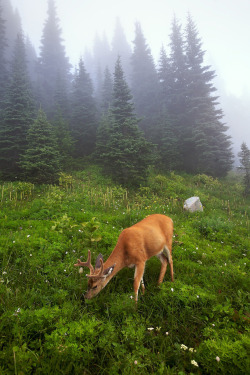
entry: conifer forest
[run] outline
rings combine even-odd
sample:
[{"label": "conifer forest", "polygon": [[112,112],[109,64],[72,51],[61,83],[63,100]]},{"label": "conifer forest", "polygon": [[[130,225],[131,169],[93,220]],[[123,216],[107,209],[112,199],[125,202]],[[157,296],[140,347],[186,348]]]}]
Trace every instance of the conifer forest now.
[{"label": "conifer forest", "polygon": [[[21,17],[12,9],[11,0],[0,0],[0,375],[247,375],[250,367],[249,306],[250,182],[250,149],[245,138],[235,165],[232,143],[215,84],[216,70],[206,62],[206,49],[191,11],[182,22],[173,14],[167,42],[161,46],[157,60],[152,53],[141,23],[135,21],[133,39],[128,42],[121,20],[117,18],[112,39],[98,36],[73,66],[64,45],[63,31],[57,8],[64,0],[45,0],[47,12],[41,31],[40,47],[34,48],[28,35],[24,35]],[[198,210],[186,210],[189,198],[198,202]],[[148,224],[137,232],[130,227],[145,219]],[[110,257],[115,248],[115,259]]]},{"label": "conifer forest", "polygon": [[232,166],[233,158],[230,139],[213,82],[216,73],[211,66],[204,65],[204,53],[201,37],[192,16],[188,13],[185,25],[181,25],[177,18],[173,17],[168,47],[162,46],[159,60],[155,62],[140,23],[135,23],[133,46],[128,43],[121,23],[117,20],[111,47],[105,38],[96,38],[92,51],[79,58],[77,66],[71,67],[64,46],[55,1],[48,1],[48,10],[41,36],[40,50],[38,56],[27,37],[23,36],[20,19],[9,9],[10,5],[7,0],[2,1],[0,20],[0,111],[0,169],[2,178],[7,180],[22,179],[42,183],[56,182],[57,172],[78,167],[90,160],[98,164],[117,182],[125,185],[138,184],[145,179],[149,165],[156,166],[159,171],[180,171],[190,173],[203,173],[216,177],[225,176]]}]

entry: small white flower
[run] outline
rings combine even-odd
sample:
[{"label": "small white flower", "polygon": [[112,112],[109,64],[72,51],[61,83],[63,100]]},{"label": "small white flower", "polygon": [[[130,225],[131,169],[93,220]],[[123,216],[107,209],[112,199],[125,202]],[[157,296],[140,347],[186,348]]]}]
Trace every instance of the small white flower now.
[{"label": "small white flower", "polygon": [[154,330],[154,327],[153,327],[146,328],[150,331]]},{"label": "small white flower", "polygon": [[133,299],[133,296],[131,294],[130,299]]},{"label": "small white flower", "polygon": [[189,349],[188,348],[186,345],[182,344],[181,345],[181,349],[185,350]]},{"label": "small white flower", "polygon": [[15,241],[12,242],[15,243]]},{"label": "small white flower", "polygon": [[65,253],[66,254],[68,254],[67,250]]},{"label": "small white flower", "polygon": [[213,322],[212,326],[215,327],[215,324]]},{"label": "small white flower", "polygon": [[5,270],[2,274],[4,275],[8,273],[6,272]]},{"label": "small white flower", "polygon": [[169,332],[166,332],[166,335],[169,335]]},{"label": "small white flower", "polygon": [[241,254],[244,256],[246,256],[246,254]]},{"label": "small white flower", "polygon": [[136,366],[138,364],[137,360],[135,360],[134,363]]},{"label": "small white flower", "polygon": [[27,235],[27,238],[31,237],[29,236],[31,235]]},{"label": "small white flower", "polygon": [[200,298],[198,294],[197,297],[198,298]]},{"label": "small white flower", "polygon": [[66,272],[66,269],[64,269],[64,272]]},{"label": "small white flower", "polygon": [[220,361],[220,357],[216,356],[216,361],[219,362]]},{"label": "small white flower", "polygon": [[197,362],[195,360],[191,360],[191,364],[192,364],[197,367],[199,367]]},{"label": "small white flower", "polygon": [[32,254],[29,255],[32,257]]},{"label": "small white flower", "polygon": [[197,263],[202,264],[202,261],[198,260]]},{"label": "small white flower", "polygon": [[227,266],[227,263],[223,264],[226,266]]},{"label": "small white flower", "polygon": [[172,288],[171,287],[171,291],[174,292],[174,289]]},{"label": "small white flower", "polygon": [[194,348],[189,348],[189,351],[192,352],[194,351]]}]

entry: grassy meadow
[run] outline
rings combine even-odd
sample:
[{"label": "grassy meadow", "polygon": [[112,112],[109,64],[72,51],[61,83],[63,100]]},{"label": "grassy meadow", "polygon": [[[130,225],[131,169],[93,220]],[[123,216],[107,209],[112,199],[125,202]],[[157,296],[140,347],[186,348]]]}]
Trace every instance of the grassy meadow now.
[{"label": "grassy meadow", "polygon": [[[249,359],[250,340],[248,332],[249,322],[248,298],[249,286],[248,272],[249,264],[249,232],[250,200],[243,197],[243,189],[238,179],[233,176],[223,180],[217,180],[204,175],[195,176],[171,174],[163,176],[151,174],[147,183],[136,191],[129,191],[114,184],[100,174],[97,168],[93,167],[69,176],[62,174],[59,186],[35,186],[27,182],[0,183],[0,375],[47,374],[145,374],[225,374],[236,375],[249,373],[250,364]],[[87,250],[92,249],[92,264],[101,251],[105,260],[111,252],[122,229],[132,225],[152,213],[161,213],[171,217],[175,226],[173,252],[175,282],[171,283],[168,268],[163,285],[157,286],[160,264],[159,259],[153,258],[147,262],[144,278],[146,291],[143,296],[140,292],[137,308],[132,297],[134,269],[123,269],[95,299],[84,301],[83,294],[87,286],[86,270],[80,275],[74,265],[79,257],[87,258]],[[204,207],[204,212],[190,213],[183,211],[184,200],[192,196],[199,196]]]}]

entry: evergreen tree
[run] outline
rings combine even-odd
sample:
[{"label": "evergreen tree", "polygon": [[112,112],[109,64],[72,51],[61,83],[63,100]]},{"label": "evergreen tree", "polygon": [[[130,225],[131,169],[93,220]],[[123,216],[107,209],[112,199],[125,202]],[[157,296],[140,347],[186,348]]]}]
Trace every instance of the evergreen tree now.
[{"label": "evergreen tree", "polygon": [[14,178],[20,177],[20,165],[19,167],[20,156],[26,148],[27,144],[26,138],[28,129],[34,117],[34,105],[31,93],[29,77],[28,78],[26,59],[25,48],[23,36],[19,34],[16,41],[11,69],[10,80],[5,97],[2,124],[0,131],[0,167],[3,175],[7,178],[13,179]]},{"label": "evergreen tree", "polygon": [[56,94],[58,87],[58,76],[68,90],[70,74],[69,75],[70,65],[68,59],[65,54],[65,49],[62,43],[63,41],[61,37],[61,30],[59,26],[59,21],[56,14],[55,4],[54,0],[48,0],[48,18],[44,26],[41,42],[39,64],[39,82],[41,86],[40,88],[41,102],[46,112],[51,116],[56,107],[55,104]]},{"label": "evergreen tree", "polygon": [[3,19],[2,12],[1,0],[0,1],[0,110],[2,109],[4,93],[5,93],[8,77],[7,69],[6,54],[5,54],[7,46],[7,43],[5,31],[5,20]]},{"label": "evergreen tree", "polygon": [[22,33],[21,19],[17,10],[13,11],[12,5],[11,4],[11,0],[1,0],[2,10],[2,16],[5,21],[5,35],[7,42],[7,47],[5,51],[7,61],[11,61],[12,59],[13,50],[15,46],[16,40],[18,34]]},{"label": "evergreen tree", "polygon": [[136,112],[138,116],[143,117],[140,126],[144,131],[147,138],[151,136],[154,131],[154,124],[155,124],[159,109],[159,89],[157,73],[150,49],[147,44],[139,23],[136,23],[135,28],[135,32],[134,47],[131,60],[132,68],[131,89],[134,99]]},{"label": "evergreen tree", "polygon": [[218,96],[214,96],[215,89],[211,81],[215,77],[215,73],[210,67],[203,64],[203,57],[205,53],[202,49],[202,44],[196,27],[190,15],[188,15],[186,30],[185,46],[186,66],[186,79],[185,84],[186,100],[185,127],[183,127],[183,138],[182,151],[185,170],[191,172],[201,172],[217,176],[225,175],[231,168],[232,164],[232,157],[230,137],[226,134],[227,128],[222,122],[223,115],[222,110],[218,108]]},{"label": "evergreen tree", "polygon": [[159,95],[160,111],[167,111],[170,107],[170,91],[173,84],[172,79],[173,81],[173,76],[171,73],[170,59],[169,59],[163,46],[162,47],[160,51],[160,57],[158,65],[158,69],[159,91]]},{"label": "evergreen tree", "polygon": [[132,52],[131,47],[128,42],[126,38],[124,30],[122,26],[119,18],[117,18],[115,28],[111,45],[112,45],[112,51],[111,49],[112,59],[112,71],[117,59],[118,54],[120,56],[123,63],[123,67],[124,75],[126,80],[130,85],[131,73],[131,56]]},{"label": "evergreen tree", "polygon": [[114,79],[113,99],[110,113],[106,116],[102,125],[98,130],[97,147],[97,154],[105,171],[111,175],[116,181],[124,185],[139,185],[145,179],[148,167],[152,160],[152,144],[146,141],[138,127],[138,120],[134,113],[134,106],[132,102],[132,96],[124,76],[120,58],[118,57],[115,68]]},{"label": "evergreen tree", "polygon": [[75,157],[81,157],[86,156],[92,153],[95,147],[97,123],[96,118],[96,108],[95,101],[93,97],[93,89],[92,82],[86,70],[82,59],[80,59],[79,64],[78,70],[76,71],[73,83],[73,87],[71,107],[72,114],[71,119],[71,129],[73,138],[75,142]]},{"label": "evergreen tree", "polygon": [[244,177],[243,182],[244,180],[245,195],[250,195],[250,151],[248,148],[246,143],[244,141],[241,146],[241,151],[238,153],[239,159],[241,166],[238,167],[239,170],[243,171],[244,175]]},{"label": "evergreen tree", "polygon": [[25,46],[26,50],[27,62],[28,73],[32,83],[32,86],[36,86],[35,85],[37,78],[37,63],[38,63],[37,59],[37,55],[34,47],[31,43],[29,38],[27,36],[25,39]]},{"label": "evergreen tree", "polygon": [[169,171],[179,167],[180,161],[180,154],[178,146],[178,140],[176,132],[174,119],[169,115],[169,110],[171,103],[170,99],[171,97],[170,93],[173,86],[170,63],[170,59],[168,58],[164,47],[162,47],[160,53],[159,65],[158,70],[158,75],[160,91],[159,100],[160,106],[159,115],[159,119],[156,125],[154,134],[152,136],[152,142],[157,145],[158,157],[159,161],[158,162],[162,170]]},{"label": "evergreen tree", "polygon": [[57,112],[53,120],[52,126],[54,127],[57,144],[57,148],[59,152],[60,156],[60,163],[62,167],[62,169],[69,169],[72,164],[72,157],[74,149],[74,143],[70,132],[68,123],[63,116],[60,107],[59,107]]},{"label": "evergreen tree", "polygon": [[104,72],[104,78],[102,90],[102,110],[105,114],[109,110],[112,100],[113,86],[113,82],[111,74],[107,66]]},{"label": "evergreen tree", "polygon": [[58,174],[60,170],[60,157],[53,127],[47,120],[45,113],[40,109],[36,120],[30,126],[27,137],[27,148],[21,159],[21,163],[20,163],[26,179],[34,183],[40,184],[44,183],[48,184],[55,183],[58,179]]},{"label": "evergreen tree", "polygon": [[184,52],[184,44],[183,37],[180,24],[176,18],[174,17],[171,30],[170,39],[169,72],[171,77],[170,81],[168,99],[167,98],[168,105],[167,109],[170,116],[173,122],[175,122],[176,132],[178,134],[178,138],[180,142],[180,148],[181,146],[182,132],[185,125],[186,103],[186,58]]}]

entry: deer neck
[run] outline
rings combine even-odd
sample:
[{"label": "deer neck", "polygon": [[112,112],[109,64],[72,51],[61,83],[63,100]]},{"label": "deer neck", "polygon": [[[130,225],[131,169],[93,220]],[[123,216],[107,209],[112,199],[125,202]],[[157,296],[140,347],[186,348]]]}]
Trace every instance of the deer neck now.
[{"label": "deer neck", "polygon": [[109,257],[104,264],[104,269],[114,266],[114,270],[112,273],[112,277],[122,269],[125,267],[122,251],[117,247],[115,247],[115,248]]}]

